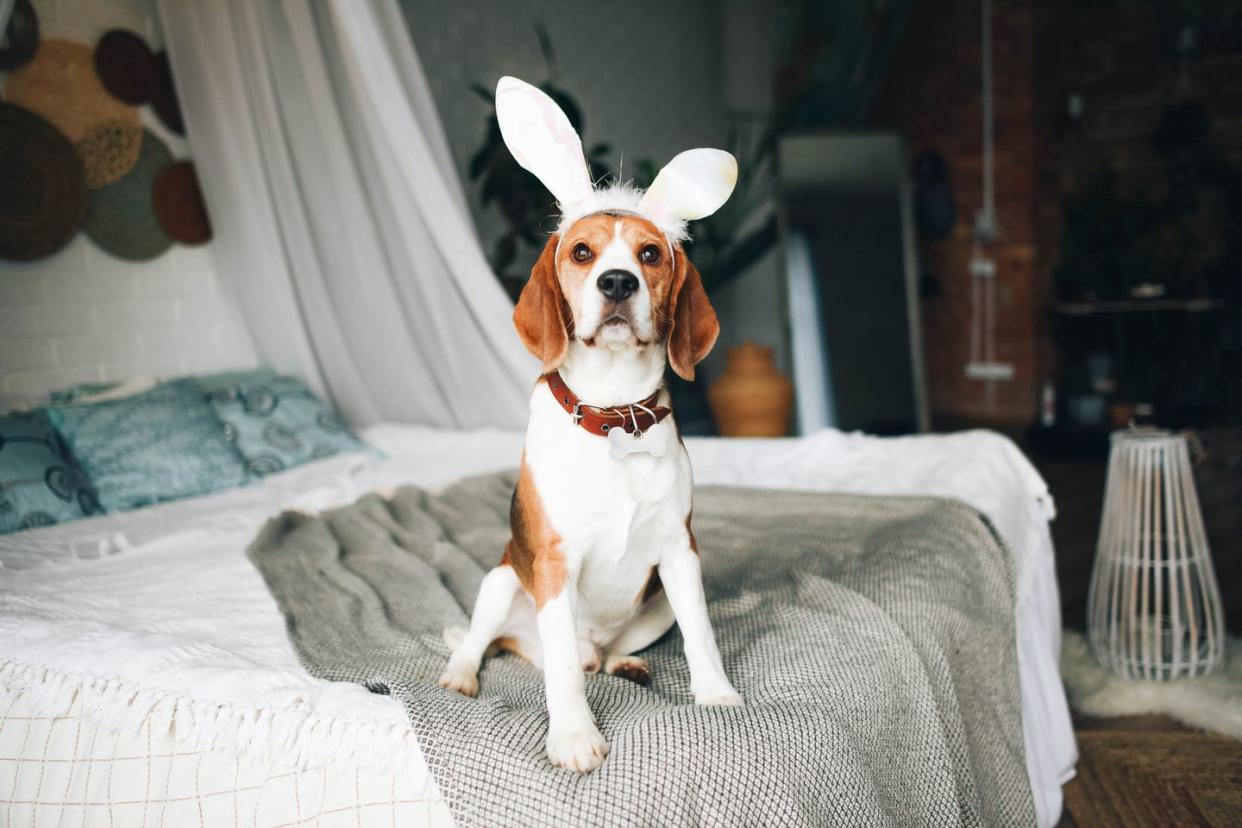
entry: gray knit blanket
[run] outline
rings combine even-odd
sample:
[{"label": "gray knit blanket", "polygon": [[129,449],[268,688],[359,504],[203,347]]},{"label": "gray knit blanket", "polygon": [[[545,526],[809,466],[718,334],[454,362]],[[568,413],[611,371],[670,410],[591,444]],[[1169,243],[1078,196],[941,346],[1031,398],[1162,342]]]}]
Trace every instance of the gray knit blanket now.
[{"label": "gray knit blanket", "polygon": [[387,501],[376,494],[317,516],[288,512],[270,520],[248,550],[286,617],[289,634],[305,668],[321,678],[365,684],[373,692],[391,694],[402,703],[458,826],[669,825],[755,826],[1021,825],[1035,822],[1022,742],[1010,557],[981,515],[957,501],[714,488],[696,490],[694,515],[712,621],[727,672],[746,703],[738,709],[693,705],[677,628],[643,653],[653,669],[650,687],[602,674],[587,677],[586,694],[611,751],[601,768],[587,776],[552,767],[543,754],[547,728],[542,675],[527,662],[508,653],[484,661],[477,700],[436,686],[449,652],[440,635],[445,625],[465,625],[481,577],[498,561],[506,538],[513,473],[469,479],[437,495],[408,486]]}]

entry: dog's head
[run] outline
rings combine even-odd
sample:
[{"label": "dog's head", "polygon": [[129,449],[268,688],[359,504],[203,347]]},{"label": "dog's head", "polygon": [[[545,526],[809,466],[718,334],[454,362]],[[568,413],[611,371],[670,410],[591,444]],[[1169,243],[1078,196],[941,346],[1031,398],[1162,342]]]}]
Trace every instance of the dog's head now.
[{"label": "dog's head", "polygon": [[557,232],[549,239],[515,310],[515,325],[525,345],[541,360],[545,373],[559,366],[575,338],[587,346],[614,349],[639,348],[664,342],[673,371],[688,380],[694,377],[696,364],[712,349],[720,328],[698,273],[683,251],[687,222],[713,214],[729,198],[736,180],[737,166],[731,155],[716,149],[699,149],[684,151],[663,168],[645,193],[623,183],[598,190],[592,184],[578,134],[555,102],[538,89],[513,78],[502,78],[496,90],[497,119],[506,144],[519,164],[537,176],[557,199],[562,215]]},{"label": "dog's head", "polygon": [[647,218],[611,210],[586,216],[549,239],[519,299],[514,316],[515,326],[526,347],[542,362],[544,372],[556,369],[564,358],[571,338],[591,347],[618,349],[641,347],[660,342],[666,344],[669,361],[676,374],[688,380],[695,378],[695,366],[711,351],[719,332],[717,317],[705,293],[699,273],[679,246],[670,245],[665,235]]}]

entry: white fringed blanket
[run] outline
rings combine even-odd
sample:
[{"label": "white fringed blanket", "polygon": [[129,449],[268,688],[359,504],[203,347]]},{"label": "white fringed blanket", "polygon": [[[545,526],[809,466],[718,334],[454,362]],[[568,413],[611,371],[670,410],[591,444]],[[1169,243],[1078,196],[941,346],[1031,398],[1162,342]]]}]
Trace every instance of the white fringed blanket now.
[{"label": "white fringed blanket", "polygon": [[[281,615],[243,551],[265,519],[289,507],[311,512],[351,502],[371,490],[408,482],[435,489],[467,475],[511,468],[521,453],[521,434],[491,431],[456,432],[392,425],[373,428],[364,437],[388,456],[345,455],[271,477],[262,486],[0,538],[0,691],[47,715],[63,715],[81,693],[83,717],[97,724],[128,729],[150,714],[192,746],[233,750],[242,756],[296,758],[300,767],[352,760],[372,767],[426,768],[400,704],[351,685],[316,680],[306,673],[290,647]],[[1018,646],[1027,759],[1041,824],[1054,823],[1060,807],[1060,785],[1072,772],[1075,746],[1057,670],[1060,624],[1047,523],[1052,507],[1041,481],[1013,445],[998,435],[977,432],[941,437],[879,439],[828,431],[798,440],[687,440],[698,483],[861,493],[938,495],[960,499],[987,515],[1015,556]]]}]

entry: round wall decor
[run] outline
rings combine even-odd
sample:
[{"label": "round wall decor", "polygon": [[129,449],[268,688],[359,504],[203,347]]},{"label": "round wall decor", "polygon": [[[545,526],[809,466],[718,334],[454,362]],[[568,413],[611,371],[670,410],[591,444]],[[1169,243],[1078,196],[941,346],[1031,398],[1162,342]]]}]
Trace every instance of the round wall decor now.
[{"label": "round wall decor", "polygon": [[155,179],[153,195],[155,216],[166,233],[177,242],[189,245],[203,244],[210,240],[212,233],[208,213],[201,192],[194,165],[189,161],[178,161],[161,170]]},{"label": "round wall decor", "polygon": [[95,68],[105,89],[120,100],[133,105],[142,105],[151,99],[158,69],[155,55],[145,41],[133,32],[118,29],[107,32],[96,44],[94,55]]},{"label": "round wall decor", "polygon": [[82,161],[88,188],[95,189],[117,181],[134,168],[139,158],[143,134],[140,127],[115,121],[107,121],[94,126],[75,146]]},{"label": "round wall decor", "polygon": [[87,190],[80,160],[72,144],[53,126],[42,118],[15,105],[0,102],[0,143],[5,149],[0,155],[0,259],[27,261],[51,255],[70,241],[82,224],[87,209]]},{"label": "round wall decor", "polygon": [[10,74],[5,83],[4,93],[7,100],[41,116],[62,132],[73,144],[78,145],[89,186],[96,187],[115,181],[131,169],[138,159],[141,129],[138,110],[116,99],[105,90],[96,73],[90,48],[85,44],[64,40],[46,40],[41,43],[33,60]]},{"label": "round wall decor", "polygon": [[185,128],[173,79],[167,51],[160,51],[155,57],[157,69],[155,76],[150,103],[163,124],[170,130],[178,135],[185,135]]},{"label": "round wall decor", "polygon": [[173,241],[162,229],[153,209],[153,184],[159,172],[172,163],[172,154],[161,140],[149,131],[144,131],[139,160],[132,170],[118,181],[91,192],[84,231],[100,248],[123,259],[144,260],[158,257],[171,246]]},{"label": "round wall decor", "polygon": [[0,42],[7,41],[8,45],[0,48],[0,71],[11,71],[25,64],[33,58],[37,50],[39,42],[39,27],[37,15],[30,0],[15,0],[6,28],[0,35]]}]

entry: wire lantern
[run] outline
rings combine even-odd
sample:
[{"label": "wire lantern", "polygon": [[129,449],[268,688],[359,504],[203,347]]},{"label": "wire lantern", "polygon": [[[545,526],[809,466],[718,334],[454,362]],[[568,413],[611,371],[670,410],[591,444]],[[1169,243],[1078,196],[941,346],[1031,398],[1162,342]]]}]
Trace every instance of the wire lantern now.
[{"label": "wire lantern", "polygon": [[1105,668],[1128,679],[1169,680],[1206,674],[1222,664],[1224,649],[1224,624],[1222,600],[1212,564],[1185,438],[1158,429],[1133,429],[1112,434],[1104,509],[1088,604],[1089,638],[1094,655]]}]

